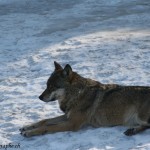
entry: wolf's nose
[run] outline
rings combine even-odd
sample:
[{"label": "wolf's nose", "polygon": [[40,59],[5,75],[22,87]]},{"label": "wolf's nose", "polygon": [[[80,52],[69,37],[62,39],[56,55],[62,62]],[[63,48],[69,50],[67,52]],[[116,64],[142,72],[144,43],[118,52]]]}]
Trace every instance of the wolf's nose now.
[{"label": "wolf's nose", "polygon": [[39,97],[40,100],[43,100],[43,96],[41,94]]}]

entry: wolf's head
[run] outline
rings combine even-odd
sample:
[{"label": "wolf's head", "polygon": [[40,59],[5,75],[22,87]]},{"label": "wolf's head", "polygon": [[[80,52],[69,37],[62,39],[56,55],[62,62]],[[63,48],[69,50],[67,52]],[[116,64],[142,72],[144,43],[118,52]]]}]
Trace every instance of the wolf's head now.
[{"label": "wolf's head", "polygon": [[43,93],[39,96],[39,99],[45,102],[47,102],[54,101],[58,99],[59,101],[59,102],[64,99],[65,95],[65,88],[70,85],[71,78],[73,71],[72,73],[72,69],[71,66],[67,64],[64,69],[61,66],[61,65],[56,62],[54,62],[55,69],[53,73],[51,75],[47,82],[47,87]]}]

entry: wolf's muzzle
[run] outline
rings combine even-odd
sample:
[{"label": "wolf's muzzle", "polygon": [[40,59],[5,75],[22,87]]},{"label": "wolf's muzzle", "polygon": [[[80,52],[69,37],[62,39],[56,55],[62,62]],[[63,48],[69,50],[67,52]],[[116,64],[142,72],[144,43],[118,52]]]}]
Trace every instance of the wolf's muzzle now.
[{"label": "wolf's muzzle", "polygon": [[39,97],[40,100],[43,100],[43,96],[41,94]]}]

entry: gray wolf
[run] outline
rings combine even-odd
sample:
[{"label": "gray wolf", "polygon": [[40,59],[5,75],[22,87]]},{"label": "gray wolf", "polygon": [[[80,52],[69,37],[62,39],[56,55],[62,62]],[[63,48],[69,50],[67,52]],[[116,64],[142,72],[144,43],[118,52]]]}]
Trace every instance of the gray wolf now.
[{"label": "gray wolf", "polygon": [[64,68],[56,62],[54,62],[55,69],[54,70],[47,82],[47,87],[43,93],[39,97],[40,100],[47,102],[58,100],[60,108],[65,114],[55,118],[42,120],[37,123],[24,127],[20,129],[22,136],[28,137],[50,133],[60,132],[67,131],[76,131],[85,125],[90,125],[94,127],[107,127],[121,125],[130,127],[123,133],[128,136],[134,135],[147,129],[150,128],[150,87],[138,86],[123,86],[115,84],[103,84],[97,81],[80,76],[78,73],[74,72],[68,63]]}]

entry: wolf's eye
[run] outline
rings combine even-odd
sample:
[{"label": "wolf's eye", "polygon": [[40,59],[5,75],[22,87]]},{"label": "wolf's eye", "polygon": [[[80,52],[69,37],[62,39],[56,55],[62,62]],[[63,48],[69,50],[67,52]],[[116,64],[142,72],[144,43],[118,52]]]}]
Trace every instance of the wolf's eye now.
[{"label": "wolf's eye", "polygon": [[62,88],[63,86],[63,84],[62,83],[58,83],[54,86],[57,88]]}]

